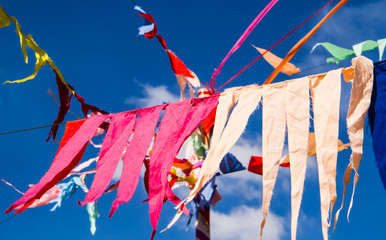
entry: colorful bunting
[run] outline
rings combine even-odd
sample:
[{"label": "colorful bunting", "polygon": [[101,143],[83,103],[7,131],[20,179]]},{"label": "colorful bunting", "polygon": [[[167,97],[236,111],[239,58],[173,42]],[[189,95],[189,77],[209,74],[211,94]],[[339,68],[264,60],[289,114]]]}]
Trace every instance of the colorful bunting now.
[{"label": "colorful bunting", "polygon": [[[30,35],[25,35],[15,17],[10,17],[0,5],[0,29],[15,23],[25,61],[28,64],[27,46],[35,51],[36,62],[34,74],[26,78],[4,83],[19,83],[33,79],[46,63],[55,71],[60,101],[58,115],[51,129],[47,140],[56,138],[59,124],[64,121],[74,95],[81,104],[81,108],[86,119],[68,122],[58,150],[50,168],[36,185],[31,185],[26,193],[20,192],[11,184],[2,180],[23,195],[7,209],[6,213],[13,211],[20,213],[26,209],[54,203],[52,212],[80,188],[87,193],[84,200],[78,205],[87,205],[92,236],[96,230],[96,219],[99,215],[96,202],[103,194],[118,189],[116,198],[113,202],[109,217],[113,215],[121,203],[126,203],[131,199],[138,184],[142,163],[146,168],[144,182],[148,197],[150,222],[153,229],[151,240],[155,235],[163,204],[168,200],[177,206],[178,212],[166,229],[171,227],[182,213],[189,214],[186,204],[194,200],[198,212],[196,239],[210,239],[210,205],[214,206],[222,198],[215,185],[218,168],[223,175],[246,169],[229,151],[243,133],[250,116],[258,107],[261,101],[263,106],[262,157],[252,157],[248,167],[249,171],[262,175],[263,183],[262,216],[260,235],[261,240],[272,197],[279,166],[290,168],[291,182],[291,239],[296,240],[297,225],[303,191],[308,157],[316,154],[318,169],[323,240],[327,240],[333,208],[337,198],[336,187],[337,152],[351,147],[352,151],[349,164],[344,174],[344,189],[341,207],[336,213],[334,229],[344,202],[347,186],[351,177],[351,171],[355,171],[352,196],[347,216],[350,212],[357,182],[359,178],[358,171],[362,155],[364,120],[370,106],[369,118],[374,141],[373,146],[382,180],[386,189],[386,163],[384,151],[384,96],[385,62],[376,63],[374,87],[372,61],[360,56],[364,52],[378,48],[381,60],[386,43],[386,38],[375,41],[368,40],[353,46],[353,50],[345,49],[326,42],[316,44],[312,50],[321,45],[334,56],[326,61],[337,63],[356,54],[352,68],[334,70],[324,74],[314,75],[270,85],[279,72],[292,75],[301,71],[289,62],[294,55],[325,21],[349,0],[342,0],[305,36],[282,59],[265,50],[254,46],[275,69],[262,86],[253,85],[228,89],[221,94],[213,95],[216,77],[227,60],[242,44],[255,27],[279,0],[271,0],[261,13],[255,18],[212,75],[209,89],[200,90],[199,98],[194,98],[194,88],[200,87],[199,79],[167,46],[163,37],[157,33],[158,28],[153,17],[138,6],[134,7],[146,21],[139,29],[139,34],[149,39],[156,37],[168,55],[171,66],[181,90],[181,99],[186,99],[184,91],[188,84],[190,91],[191,99],[178,102],[113,114],[108,113],[86,103],[65,80],[63,76],[46,52],[39,47]],[[342,72],[347,82],[352,82],[352,89],[347,118],[347,131],[351,143],[345,145],[338,139],[339,127],[339,115]],[[89,141],[106,130],[105,137],[98,157],[80,163]],[[181,185],[176,182],[184,182],[191,190],[189,196],[181,202],[172,189]],[[110,185],[120,160],[124,163],[120,181]],[[311,93],[315,133],[309,133],[310,119],[310,93]],[[188,138],[186,159],[176,159],[178,152]],[[95,173],[90,190],[84,185],[85,175]],[[288,138],[289,155],[282,157],[286,134]],[[80,171],[97,161],[97,169],[85,172]],[[73,177],[66,183],[58,183],[74,174],[81,175]]]},{"label": "colorful bunting", "polygon": [[[91,187],[81,205],[96,201],[104,192],[108,185],[129,139],[133,132],[135,133],[126,150],[126,154],[124,158],[124,170],[134,163],[136,166],[131,170],[138,171],[127,175],[123,174],[119,186],[117,200],[113,204],[111,216],[120,203],[128,201],[135,189],[140,171],[140,167],[150,144],[161,110],[165,109],[165,113],[160,124],[156,139],[155,139],[151,156],[149,172],[149,204],[152,227],[156,229],[165,194],[170,201],[176,204],[181,202],[173,193],[167,180],[168,173],[172,166],[174,159],[183,143],[218,104],[218,94],[210,97],[186,100],[180,102],[115,114],[101,115],[95,115],[86,119],[67,123],[66,130],[60,147],[51,167],[38,184],[30,188],[25,195],[9,207],[6,211],[7,213],[20,206],[23,206],[17,213],[22,211],[30,205],[35,199],[39,199],[44,193],[58,182],[66,177],[79,162],[84,151],[87,143],[94,136],[98,129],[107,119],[111,121],[101,149],[95,177]],[[129,156],[134,157],[133,161],[128,160]],[[188,214],[185,207],[180,208]],[[153,124],[153,128],[148,126]]]},{"label": "colorful bunting", "polygon": [[[337,69],[324,74],[316,75],[270,85],[258,86],[250,86],[230,89],[220,95],[210,150],[200,172],[196,185],[184,203],[190,202],[203,186],[207,183],[218,167],[224,154],[236,141],[240,136],[246,125],[249,117],[259,103],[261,94],[263,94],[263,173],[263,221],[261,227],[265,224],[264,220],[269,208],[269,204],[277,173],[277,169],[280,164],[286,126],[288,129],[290,159],[297,159],[291,164],[292,200],[292,239],[296,238],[296,225],[299,206],[303,189],[306,160],[309,153],[308,132],[309,110],[309,90],[310,88],[313,100],[315,139],[320,185],[323,236],[327,240],[328,219],[336,200],[336,163],[338,147],[338,128],[339,110],[340,94],[340,76],[342,72],[347,73],[346,80],[355,75],[364,82],[371,78],[369,74],[371,71],[366,58],[360,57],[355,62],[355,74],[348,70]],[[358,93],[355,89],[365,89],[353,81],[353,87],[352,98],[358,98]],[[352,100],[348,109],[357,109],[356,104]],[[176,216],[169,225],[168,229],[182,213],[178,211]],[[359,114],[356,121],[362,121],[366,115]],[[367,109],[365,105],[359,104],[364,107],[358,108],[358,113]],[[357,125],[357,131],[363,131],[363,126]],[[297,116],[301,113],[301,117],[293,118],[290,116]],[[369,88],[372,82],[367,82]],[[231,108],[233,112],[228,116]],[[301,154],[297,157],[295,153]]]},{"label": "colorful bunting", "polygon": [[357,56],[357,57],[361,56],[362,53],[368,51],[378,48],[379,52],[379,61],[381,61],[383,57],[383,53],[386,45],[386,38],[384,39],[380,39],[376,41],[368,40],[362,42],[354,45],[352,46],[353,50],[342,48],[328,42],[324,42],[315,44],[312,49],[311,54],[315,49],[315,48],[319,46],[323,46],[329,53],[333,55],[333,57],[327,58],[326,62],[329,63],[335,63],[338,65],[340,61],[344,60],[353,56]]},{"label": "colorful bunting", "polygon": [[326,42],[322,42],[324,43],[318,43],[314,45],[311,51],[311,54],[315,49],[316,47],[321,46],[322,46],[329,52],[333,55],[333,57],[326,60],[327,63],[335,63],[338,65],[340,61],[346,59],[355,55],[355,52],[351,50],[339,47],[333,44]]}]

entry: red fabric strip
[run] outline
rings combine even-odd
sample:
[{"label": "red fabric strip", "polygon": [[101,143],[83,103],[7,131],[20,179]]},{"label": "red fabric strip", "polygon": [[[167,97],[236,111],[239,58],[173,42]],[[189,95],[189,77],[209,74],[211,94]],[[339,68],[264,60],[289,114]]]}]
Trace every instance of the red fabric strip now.
[{"label": "red fabric strip", "polygon": [[156,24],[155,23],[154,19],[151,14],[146,13],[144,14],[138,14],[138,16],[140,16],[144,18],[150,22],[154,24],[154,29],[151,31],[145,33],[144,36],[149,39],[151,39],[155,36],[156,36],[158,29]]},{"label": "red fabric strip", "polygon": [[127,149],[126,154],[123,160],[123,168],[117,195],[117,199],[113,202],[111,210],[109,216],[111,217],[121,203],[127,203],[131,199],[138,184],[141,168],[149,146],[152,140],[155,129],[161,112],[165,105],[161,105],[150,108],[145,109],[141,109],[137,121],[132,140],[131,140]]},{"label": "red fabric strip", "polygon": [[[54,124],[58,124],[62,122],[64,119],[68,111],[70,106],[70,102],[72,95],[69,96],[69,91],[66,85],[64,85],[64,84],[56,73],[55,71],[54,71],[56,75],[56,81],[58,88],[60,102],[60,106],[57,118],[54,122]],[[59,126],[60,125],[55,125],[53,126],[52,126],[47,139],[48,142],[52,135],[54,140],[55,140]]]},{"label": "red fabric strip", "polygon": [[[89,140],[93,137],[96,130],[106,119],[110,117],[109,115],[98,115],[89,118],[84,122],[74,136],[70,138],[56,156],[53,163],[50,168],[38,183],[32,187],[26,192],[24,196],[11,205],[5,212],[8,213],[14,209],[18,206],[28,203],[36,199],[39,199],[44,193],[50,189],[57,183],[66,177],[75,166],[79,163],[82,154],[82,150]],[[69,122],[71,123],[78,124],[82,123],[81,121]]]},{"label": "red fabric strip", "polygon": [[177,74],[182,75],[186,77],[193,78],[194,78],[190,71],[182,61],[172,52],[170,50],[166,50],[169,57],[170,62],[172,69],[176,75]]},{"label": "red fabric strip", "polygon": [[125,147],[133,131],[134,125],[135,125],[137,112],[136,111],[132,111],[121,114],[116,114],[113,116],[104,142],[107,141],[106,146],[103,142],[100,158],[98,162],[97,169],[92,185],[86,196],[84,201],[79,204],[83,206],[88,203],[96,201],[104,192],[108,186],[111,181],[116,169]]},{"label": "red fabric strip", "polygon": [[177,57],[173,52],[168,49],[165,41],[162,36],[157,34],[156,36],[162,46],[166,51],[168,55],[173,72],[176,74],[182,75],[186,77],[193,78],[194,78],[190,71],[182,61],[182,60]]},{"label": "red fabric strip", "polygon": [[164,49],[167,50],[168,48],[164,39],[161,35],[157,34],[156,36],[158,40]]},{"label": "red fabric strip", "polygon": [[[262,166],[263,162],[263,158],[260,156],[251,156],[251,158],[248,167],[248,171],[254,173],[261,175],[263,175],[263,170]],[[290,168],[290,162],[284,162],[279,165],[282,167]]]},{"label": "red fabric strip", "polygon": [[207,134],[208,134],[213,126],[214,126],[215,122],[216,113],[217,107],[215,107],[211,112],[207,118],[205,118],[202,124],[204,133]]},{"label": "red fabric strip", "polygon": [[81,108],[83,113],[86,118],[89,111],[90,111],[94,113],[95,115],[99,113],[104,114],[109,114],[108,112],[101,110],[98,107],[85,103],[85,99],[79,95],[75,93],[75,96],[77,99],[81,104]]}]

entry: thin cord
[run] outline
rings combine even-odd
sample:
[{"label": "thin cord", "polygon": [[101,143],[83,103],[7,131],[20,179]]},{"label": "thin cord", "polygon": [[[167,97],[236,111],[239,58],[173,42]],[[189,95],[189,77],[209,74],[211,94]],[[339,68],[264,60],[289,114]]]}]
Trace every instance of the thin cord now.
[{"label": "thin cord", "polygon": [[[0,133],[0,135],[4,135],[16,133],[27,131],[39,129],[44,128],[51,127],[57,125],[63,125],[67,123],[65,122],[64,122],[57,124],[47,125],[36,127],[24,129],[13,131]],[[328,63],[324,63],[322,64],[316,65],[303,70],[301,71],[304,72],[305,72],[313,69],[319,67],[323,66],[328,65]]]},{"label": "thin cord", "polygon": [[242,69],[226,82],[219,87],[215,92],[219,91],[219,90],[235,78],[243,72],[258,60],[266,53],[272,49],[281,42],[294,32],[321,11],[334,1],[335,0],[332,0],[329,2],[316,12],[308,18],[295,28],[287,34],[277,42],[268,49],[249,64],[245,67]]},{"label": "thin cord", "polygon": [[307,68],[307,69],[302,70],[302,72],[308,71],[322,66],[324,66],[330,64],[326,62],[326,63],[321,64]]},{"label": "thin cord", "polygon": [[0,222],[0,224],[2,224],[10,220],[14,217],[18,215],[15,214],[7,218]]},{"label": "thin cord", "polygon": [[0,135],[5,135],[15,133],[27,131],[39,129],[44,128],[51,127],[57,125],[61,125],[66,124],[66,122],[62,123],[64,122],[57,124],[47,125],[31,128],[19,130],[7,132],[0,133]]}]

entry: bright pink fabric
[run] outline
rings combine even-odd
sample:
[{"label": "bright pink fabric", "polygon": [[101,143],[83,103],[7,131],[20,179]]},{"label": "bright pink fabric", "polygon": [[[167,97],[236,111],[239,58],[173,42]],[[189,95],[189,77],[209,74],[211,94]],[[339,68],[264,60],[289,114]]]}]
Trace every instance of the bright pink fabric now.
[{"label": "bright pink fabric", "polygon": [[123,168],[122,172],[116,200],[114,200],[109,216],[111,217],[121,203],[126,203],[130,200],[133,195],[138,183],[142,165],[148,149],[153,137],[154,131],[158,122],[159,117],[161,112],[165,105],[161,105],[150,108],[141,109],[137,121],[133,137],[126,151],[127,152],[123,160]]},{"label": "bright pink fabric", "polygon": [[218,94],[210,97],[190,100],[191,99],[171,104],[166,107],[166,111],[159,128],[159,133],[158,133],[154,144],[150,162],[149,191],[149,206],[150,220],[154,230],[157,228],[158,221],[163,203],[164,196],[167,194],[169,200],[176,204],[180,204],[181,200],[177,198],[171,190],[167,180],[168,174],[172,166],[174,159],[183,143],[199,125],[210,113],[218,104]]},{"label": "bright pink fabric", "polygon": [[241,36],[236,43],[228,53],[219,66],[217,70],[216,68],[211,78],[212,79],[214,80],[217,75],[219,74],[221,69],[227,60],[242,44],[256,26],[264,17],[278,1],[279,0],[271,0],[271,1],[254,20],[248,27]]},{"label": "bright pink fabric", "polygon": [[[35,199],[39,199],[44,193],[50,189],[57,183],[66,177],[74,167],[78,164],[80,160],[77,156],[87,142],[93,137],[96,130],[110,115],[97,115],[87,119],[82,125],[73,137],[72,136],[56,156],[50,168],[49,169],[39,182],[39,183],[32,187],[26,192],[24,196],[11,205],[5,212],[8,213],[20,205],[25,204],[26,207],[32,203]],[[23,206],[18,212],[24,208]]]},{"label": "bright pink fabric", "polygon": [[113,115],[112,119],[101,150],[101,155],[98,162],[97,169],[92,185],[86,196],[84,201],[79,204],[83,206],[88,203],[96,201],[104,192],[108,186],[111,181],[116,169],[125,147],[133,131],[136,120],[137,111],[130,111],[132,112],[127,112]]}]

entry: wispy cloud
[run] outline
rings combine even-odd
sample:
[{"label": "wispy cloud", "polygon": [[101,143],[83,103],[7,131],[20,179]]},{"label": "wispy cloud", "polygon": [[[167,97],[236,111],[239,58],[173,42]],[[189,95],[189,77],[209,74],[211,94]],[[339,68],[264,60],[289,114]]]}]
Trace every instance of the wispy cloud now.
[{"label": "wispy cloud", "polygon": [[[241,205],[241,206],[234,208],[228,213],[221,213],[214,210],[211,211],[211,235],[212,239],[231,240],[235,239],[244,240],[257,239],[260,231],[260,225],[262,218],[262,213],[261,208],[257,208]],[[275,240],[282,239],[285,233],[284,219],[270,212],[267,219],[267,223],[264,229],[264,239]]]},{"label": "wispy cloud", "polygon": [[370,2],[362,5],[350,6],[348,5],[342,8],[331,20],[326,22],[322,28],[318,37],[330,41],[338,41],[344,44],[354,44],[360,41],[369,39],[376,40],[380,35],[378,34],[385,34],[384,29],[384,24],[386,21],[386,16],[384,12],[386,8],[386,1]]},{"label": "wispy cloud", "polygon": [[132,96],[132,97],[127,98],[124,102],[125,104],[129,104],[134,105],[137,107],[148,107],[157,105],[162,104],[165,102],[174,102],[179,101],[179,97],[168,90],[168,88],[166,85],[152,86],[148,84],[142,84],[138,85],[142,88],[142,93],[143,97]]}]

